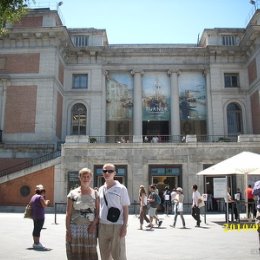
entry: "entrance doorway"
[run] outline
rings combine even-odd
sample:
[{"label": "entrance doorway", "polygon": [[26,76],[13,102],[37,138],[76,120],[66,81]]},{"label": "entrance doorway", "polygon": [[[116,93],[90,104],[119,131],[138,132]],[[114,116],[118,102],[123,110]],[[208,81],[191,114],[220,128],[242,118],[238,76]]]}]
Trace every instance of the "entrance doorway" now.
[{"label": "entrance doorway", "polygon": [[158,190],[162,202],[159,209],[160,212],[164,212],[165,210],[164,192],[166,191],[166,188],[168,188],[170,192],[174,189],[173,188],[181,187],[182,183],[182,171],[181,165],[150,165],[149,168],[149,180],[150,184],[155,184]]},{"label": "entrance doorway", "polygon": [[170,133],[169,126],[169,121],[153,121],[147,120],[149,121],[143,121],[143,135],[148,137],[149,141],[151,140],[153,136],[158,136],[160,138],[161,136],[161,140],[158,141],[165,141],[168,137]]},{"label": "entrance doorway", "polygon": [[171,176],[167,177],[163,176],[152,176],[152,184],[156,184],[156,186],[159,192],[159,194],[163,194],[163,191],[164,193],[166,187],[170,187],[168,188],[172,191],[173,188],[178,187],[178,177],[176,176]]}]

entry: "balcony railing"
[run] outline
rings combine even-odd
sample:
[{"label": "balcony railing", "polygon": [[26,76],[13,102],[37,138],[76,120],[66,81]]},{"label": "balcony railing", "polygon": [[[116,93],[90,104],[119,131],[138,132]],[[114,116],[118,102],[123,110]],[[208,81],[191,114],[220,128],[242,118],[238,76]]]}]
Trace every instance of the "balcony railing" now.
[{"label": "balcony railing", "polygon": [[[49,160],[54,159],[61,156],[61,145],[64,143],[80,143],[103,144],[140,143],[146,144],[165,143],[217,143],[230,142],[234,143],[239,142],[260,142],[260,135],[157,135],[159,136],[151,135],[143,135],[139,136],[125,135],[117,135],[95,136],[85,136],[87,135],[75,136],[71,135],[66,137],[66,142],[59,142],[57,148],[59,149],[55,152],[49,153],[43,156],[29,160],[23,163],[15,165],[6,169],[0,170],[0,178],[14,172],[16,172],[32,166],[40,164]],[[13,146],[5,144],[5,148]],[[38,147],[36,143],[32,148]],[[15,149],[15,145],[13,144],[13,145]]]},{"label": "balcony railing", "polygon": [[90,136],[88,142],[91,143],[180,143],[201,142],[205,143],[214,142],[237,142],[238,140],[238,135],[230,135],[226,136],[220,135],[169,135],[145,135],[141,136],[121,135],[109,135],[105,136]]}]

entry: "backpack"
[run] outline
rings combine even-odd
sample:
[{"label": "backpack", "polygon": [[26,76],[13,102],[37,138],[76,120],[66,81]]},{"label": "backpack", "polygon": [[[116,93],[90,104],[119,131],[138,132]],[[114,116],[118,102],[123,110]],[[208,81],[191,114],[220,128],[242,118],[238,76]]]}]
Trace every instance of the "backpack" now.
[{"label": "backpack", "polygon": [[155,195],[155,201],[156,205],[160,205],[161,204],[161,200],[160,196],[156,193],[154,193]]}]

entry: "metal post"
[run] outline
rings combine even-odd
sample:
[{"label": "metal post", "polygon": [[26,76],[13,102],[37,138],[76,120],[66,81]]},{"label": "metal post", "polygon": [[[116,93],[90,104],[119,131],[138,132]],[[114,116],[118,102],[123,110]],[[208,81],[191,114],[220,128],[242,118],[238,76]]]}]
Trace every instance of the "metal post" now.
[{"label": "metal post", "polygon": [[54,206],[55,210],[55,219],[54,223],[57,224],[57,208],[56,207],[57,203],[55,203],[55,208]]}]

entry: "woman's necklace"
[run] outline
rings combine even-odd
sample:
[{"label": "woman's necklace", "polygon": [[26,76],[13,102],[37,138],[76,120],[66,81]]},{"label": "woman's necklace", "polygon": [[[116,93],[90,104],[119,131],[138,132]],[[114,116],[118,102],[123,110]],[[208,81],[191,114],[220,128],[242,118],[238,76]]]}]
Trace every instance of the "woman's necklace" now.
[{"label": "woman's necklace", "polygon": [[91,192],[91,188],[90,187],[84,188],[86,187],[81,187],[81,194],[86,195],[86,194],[90,194]]}]

